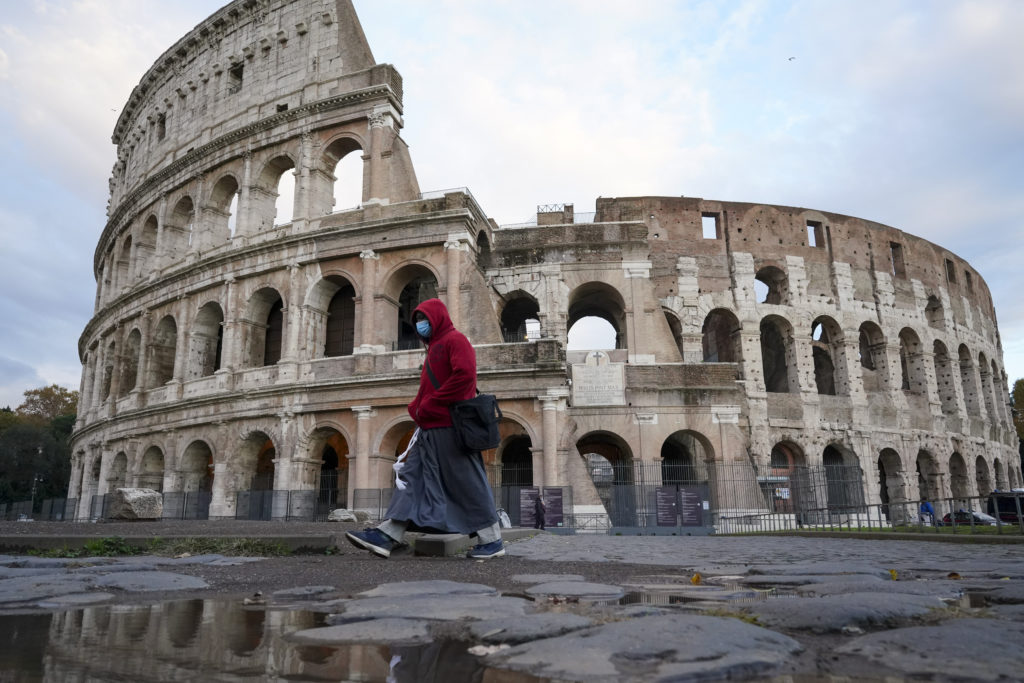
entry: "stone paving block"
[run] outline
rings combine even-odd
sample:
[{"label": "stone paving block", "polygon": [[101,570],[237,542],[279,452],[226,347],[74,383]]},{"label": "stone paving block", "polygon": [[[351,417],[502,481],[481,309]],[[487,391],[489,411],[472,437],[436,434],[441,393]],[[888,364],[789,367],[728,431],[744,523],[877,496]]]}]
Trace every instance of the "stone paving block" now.
[{"label": "stone paving block", "polygon": [[342,604],[343,610],[340,614],[331,614],[327,622],[334,624],[369,619],[393,617],[397,618],[426,619],[444,621],[462,619],[483,619],[515,617],[525,615],[532,603],[521,598],[501,597],[494,595],[469,594],[465,595],[445,595],[362,598],[346,601]]},{"label": "stone paving block", "polygon": [[572,598],[577,598],[585,600],[605,600],[618,599],[624,595],[625,591],[622,587],[604,584],[600,584],[582,581],[557,581],[532,586],[525,591],[532,596],[554,596]]},{"label": "stone paving block", "polygon": [[594,681],[651,680],[685,680],[743,678],[766,675],[803,648],[798,642],[786,636],[734,619],[693,615],[665,615],[622,621],[516,646],[487,656],[484,661],[493,666],[527,672],[537,676],[561,679]]},{"label": "stone paving block", "polygon": [[994,588],[984,593],[985,598],[993,603],[1010,604],[1020,604],[1024,603],[1024,583],[1010,583],[1006,585]]},{"label": "stone paving block", "polygon": [[560,613],[541,613],[506,619],[494,619],[475,622],[469,625],[469,633],[485,643],[503,643],[516,644],[546,638],[554,637],[594,625],[592,620],[579,615]]},{"label": "stone paving block", "polygon": [[45,608],[66,609],[103,603],[114,600],[115,595],[105,592],[95,591],[87,593],[79,593],[59,596],[55,596],[41,600],[35,604],[40,607]]},{"label": "stone paving block", "polygon": [[439,595],[497,595],[497,590],[492,587],[480,584],[464,583],[445,580],[425,580],[419,581],[398,582],[383,584],[373,589],[357,594],[358,598],[373,598],[377,597],[394,598]]},{"label": "stone paving block", "polygon": [[884,594],[927,595],[952,599],[958,597],[963,594],[963,584],[953,581],[880,581],[866,586],[864,582],[854,581],[844,581],[845,577],[838,577],[835,581],[823,583],[810,584],[797,587],[794,591],[801,596],[810,597],[856,593],[862,593],[869,589],[871,593]]},{"label": "stone paving block", "polygon": [[518,574],[510,577],[513,582],[520,583],[536,584],[560,581],[584,581],[586,578],[578,574]]},{"label": "stone paving block", "polygon": [[921,626],[890,630],[862,636],[839,647],[837,653],[857,655],[913,677],[937,677],[943,680],[957,679],[976,680],[1020,680],[1024,667],[1024,650],[1020,647],[1024,636],[1024,623],[992,619],[958,619],[935,626]]},{"label": "stone paving block", "polygon": [[152,591],[187,590],[203,589],[209,587],[206,581],[196,577],[160,571],[152,571],[148,572],[113,572],[103,576],[99,576],[91,580],[95,585],[129,591],[138,591],[143,592]]},{"label": "stone paving block", "polygon": [[848,574],[844,575],[826,574],[756,574],[738,579],[737,583],[741,585],[762,585],[795,586],[819,583],[833,582],[840,578],[845,582],[876,585],[885,581],[892,582],[891,577],[887,576],[885,580],[879,577],[865,574]]},{"label": "stone paving block", "polygon": [[323,585],[317,586],[304,586],[280,590],[273,592],[272,597],[276,599],[284,600],[293,599],[314,598],[338,590],[333,586]]},{"label": "stone paving block", "polygon": [[815,598],[785,597],[744,607],[744,612],[756,616],[759,623],[768,627],[805,630],[821,633],[828,632],[837,632],[851,626],[862,627],[888,626],[928,614],[932,610],[944,608],[946,604],[938,598],[931,596],[864,593],[855,593]]},{"label": "stone paving block", "polygon": [[287,639],[304,643],[323,645],[349,643],[419,643],[431,641],[428,621],[399,618],[382,618],[298,631],[288,635]]},{"label": "stone paving block", "polygon": [[87,592],[92,581],[92,577],[70,577],[61,572],[42,576],[27,576],[0,580],[0,604],[33,602],[40,599],[76,593]]}]

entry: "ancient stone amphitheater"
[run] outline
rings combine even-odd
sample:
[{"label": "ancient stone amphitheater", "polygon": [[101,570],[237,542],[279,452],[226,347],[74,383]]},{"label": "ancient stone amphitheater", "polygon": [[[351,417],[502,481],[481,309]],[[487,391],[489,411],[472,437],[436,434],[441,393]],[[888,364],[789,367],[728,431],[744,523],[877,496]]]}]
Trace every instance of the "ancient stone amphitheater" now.
[{"label": "ancient stone amphitheater", "polygon": [[[645,525],[664,518],[665,488],[696,488],[706,526],[730,515],[825,510],[841,515],[849,504],[879,507],[921,498],[960,500],[1022,483],[995,314],[986,282],[963,259],[935,244],[883,224],[818,210],[681,197],[598,198],[595,215],[575,216],[571,205],[541,207],[531,225],[498,226],[466,189],[422,192],[404,139],[402,78],[394,66],[376,63],[349,0],[237,0],[216,12],[163,53],[134,89],[112,133],[118,156],[110,181],[109,217],[95,250],[96,310],[78,342],[84,370],[68,500],[77,519],[102,517],[104,494],[125,486],[162,491],[165,516],[309,518],[325,507],[378,508],[392,490],[392,464],[413,431],[405,406],[416,391],[423,354],[410,328],[410,312],[424,298],[439,296],[477,348],[480,389],[498,394],[504,414],[501,447],[486,454],[501,503],[517,513],[522,490],[533,486],[562,501],[565,524]],[[568,330],[584,319],[603,319],[615,341],[595,350],[567,349]],[[353,167],[362,198],[354,209],[335,205],[336,179],[343,163]],[[799,487],[821,474],[823,486]]]}]

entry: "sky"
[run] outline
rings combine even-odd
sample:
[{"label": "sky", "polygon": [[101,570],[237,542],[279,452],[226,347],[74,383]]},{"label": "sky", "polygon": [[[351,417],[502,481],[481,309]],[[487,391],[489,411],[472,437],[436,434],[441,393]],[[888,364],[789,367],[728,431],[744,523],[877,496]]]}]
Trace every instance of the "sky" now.
[{"label": "sky", "polygon": [[[592,211],[599,196],[677,195],[806,207],[878,221],[935,242],[964,258],[984,277],[995,299],[1009,383],[1024,376],[1024,100],[1024,2],[1017,0],[679,0],[353,0],[377,62],[394,64],[404,76],[405,138],[423,191],[467,186],[488,214],[501,224],[529,221],[540,204],[573,203],[577,212]],[[54,383],[78,390],[81,370],[76,343],[94,308],[93,253],[106,221],[107,183],[116,152],[110,139],[118,114],[139,79],[162,52],[224,3],[211,0],[0,0],[0,407],[20,405],[25,390]]]}]

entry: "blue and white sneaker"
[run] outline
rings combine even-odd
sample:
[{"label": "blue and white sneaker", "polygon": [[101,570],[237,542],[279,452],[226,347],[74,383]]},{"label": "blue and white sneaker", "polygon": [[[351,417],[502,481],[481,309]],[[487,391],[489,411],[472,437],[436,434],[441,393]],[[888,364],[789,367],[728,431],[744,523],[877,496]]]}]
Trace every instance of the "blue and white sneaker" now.
[{"label": "blue and white sneaker", "polygon": [[376,555],[383,558],[388,558],[393,550],[401,544],[377,529],[373,528],[367,528],[360,532],[347,532],[345,535],[348,541],[357,547],[367,550]]},{"label": "blue and white sneaker", "polygon": [[487,559],[506,555],[502,539],[484,544],[478,544],[467,552],[466,557],[472,559]]}]

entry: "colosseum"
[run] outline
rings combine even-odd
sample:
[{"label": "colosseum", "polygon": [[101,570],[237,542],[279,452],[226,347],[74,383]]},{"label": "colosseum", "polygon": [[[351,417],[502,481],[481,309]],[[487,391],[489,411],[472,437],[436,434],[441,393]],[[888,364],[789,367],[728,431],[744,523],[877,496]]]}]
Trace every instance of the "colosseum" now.
[{"label": "colosseum", "polygon": [[[572,205],[541,206],[530,224],[497,225],[467,190],[421,191],[405,141],[402,77],[393,65],[376,63],[350,0],[235,0],[210,16],[162,54],[135,87],[112,132],[118,155],[110,181],[108,220],[95,250],[96,310],[78,342],[83,369],[67,518],[102,518],[107,494],[125,486],[162,492],[164,517],[313,519],[342,506],[378,513],[393,489],[392,465],[414,430],[405,407],[416,392],[423,355],[409,322],[417,302],[439,296],[477,349],[480,389],[497,395],[503,412],[501,445],[485,455],[497,500],[518,523],[530,514],[522,501],[540,492],[557,524],[584,529],[690,526],[721,531],[735,520],[804,522],[869,515],[894,525],[924,495],[947,507],[1023,483],[995,314],[987,284],[967,262],[940,246],[883,224],[820,210],[683,197],[598,198],[594,214],[575,214]],[[570,330],[587,320],[608,327],[610,343],[569,343]],[[355,208],[335,200],[345,182],[357,184]]]}]

